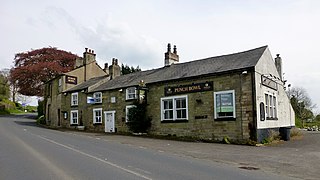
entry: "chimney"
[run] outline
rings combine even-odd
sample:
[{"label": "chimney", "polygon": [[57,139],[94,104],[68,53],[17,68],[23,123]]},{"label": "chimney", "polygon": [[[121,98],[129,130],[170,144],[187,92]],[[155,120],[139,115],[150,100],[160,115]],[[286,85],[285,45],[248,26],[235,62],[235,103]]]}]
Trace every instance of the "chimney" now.
[{"label": "chimney", "polygon": [[108,63],[106,63],[105,62],[103,71],[107,74],[109,74],[109,72]]},{"label": "chimney", "polygon": [[277,70],[279,74],[280,79],[283,80],[282,75],[282,60],[280,56],[280,54],[275,55],[277,56],[275,59],[275,65]]},{"label": "chimney", "polygon": [[120,76],[120,66],[118,64],[118,59],[113,58],[112,61],[112,65],[109,66],[109,71],[110,79],[114,79],[115,77]]},{"label": "chimney", "polygon": [[91,63],[97,60],[95,58],[96,56],[96,54],[94,54],[94,50],[93,50],[86,48],[85,47],[85,52],[83,53],[84,65]]},{"label": "chimney", "polygon": [[177,54],[177,50],[176,45],[174,45],[173,52],[172,54],[171,49],[171,44],[169,43],[168,42],[167,51],[165,54],[165,66],[170,66],[171,64],[178,63],[179,61],[179,55]]}]

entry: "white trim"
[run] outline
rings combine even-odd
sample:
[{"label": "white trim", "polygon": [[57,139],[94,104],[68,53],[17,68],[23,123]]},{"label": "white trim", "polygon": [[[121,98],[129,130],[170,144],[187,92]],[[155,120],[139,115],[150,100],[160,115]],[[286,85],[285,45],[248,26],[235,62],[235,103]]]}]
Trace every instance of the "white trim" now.
[{"label": "white trim", "polygon": [[[265,111],[265,117],[267,121],[269,117],[270,118],[278,118],[278,114],[277,112],[278,108],[277,104],[278,100],[278,97],[275,95],[276,93],[265,92],[264,95]],[[268,98],[268,103],[266,100],[266,94]],[[270,108],[272,110],[272,114],[270,110]],[[275,100],[276,102],[273,101]],[[271,96],[271,100],[270,98]]]},{"label": "white trim", "polygon": [[[102,115],[103,116],[102,112],[102,108],[94,108],[93,111],[93,124],[102,124],[103,119]],[[100,118],[101,118],[100,122],[98,122],[96,121],[96,117],[97,117],[95,112],[97,111],[100,111],[101,115]]]},{"label": "white trim", "polygon": [[[78,125],[79,123],[79,117],[78,110],[71,110],[70,113],[70,125]],[[73,120],[73,113],[76,113],[77,117],[76,115],[76,121],[78,122],[74,123]]]},{"label": "white trim", "polygon": [[[78,105],[78,98],[79,100],[78,96],[78,92],[74,92],[76,93],[72,93],[71,96],[71,106],[75,106]],[[73,95],[76,95],[76,100],[73,99]]]},{"label": "white trim", "polygon": [[[130,87],[126,88],[126,100],[137,99],[137,88],[135,87]],[[132,89],[134,88],[135,91],[134,92],[134,96],[135,97],[131,98],[128,96],[133,94],[133,93],[130,93],[129,95],[129,90]]]},{"label": "white trim", "polygon": [[126,108],[126,122],[129,122],[128,117],[129,109],[137,106],[133,105],[127,105]]},{"label": "white trim", "polygon": [[[223,118],[236,118],[236,111],[235,96],[235,90],[228,90],[226,91],[222,91],[214,92],[214,119]],[[233,97],[232,96],[233,102],[233,116],[219,117],[217,117],[217,111],[216,107],[217,107],[216,99],[216,95],[222,94],[226,94],[228,93],[232,93]]]},{"label": "white trim", "polygon": [[[188,120],[188,96],[186,95],[183,95],[179,96],[175,96],[165,97],[161,98],[160,102],[161,112],[161,121],[167,121],[184,120]],[[177,118],[177,110],[180,110],[175,106],[177,105],[176,102],[177,99],[185,99],[186,103],[186,107],[184,108],[179,108],[182,109],[186,109],[186,118]],[[165,119],[165,115],[164,104],[163,102],[166,100],[172,100],[173,105],[172,109],[173,113],[173,118],[171,119]]]},{"label": "white trim", "polygon": [[105,126],[105,132],[109,132],[111,131],[107,131],[107,121],[106,123],[107,119],[106,115],[109,113],[111,113],[113,117],[113,123],[112,132],[115,132],[115,115],[116,111],[114,110],[112,111],[104,111],[105,123],[104,122]]},{"label": "white trim", "polygon": [[[102,103],[102,92],[97,92],[93,93],[94,102],[97,103]],[[100,96],[100,100],[98,101],[96,96],[99,94]]]}]

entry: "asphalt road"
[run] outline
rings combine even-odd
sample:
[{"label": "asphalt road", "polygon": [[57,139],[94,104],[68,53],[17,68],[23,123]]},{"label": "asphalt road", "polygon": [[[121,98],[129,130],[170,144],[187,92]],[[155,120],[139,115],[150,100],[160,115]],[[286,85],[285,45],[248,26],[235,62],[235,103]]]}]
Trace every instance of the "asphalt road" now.
[{"label": "asphalt road", "polygon": [[[224,163],[216,162],[208,160],[179,155],[177,152],[173,153],[169,151],[153,149],[133,143],[123,143],[123,141],[115,141],[112,135],[95,135],[84,133],[65,132],[47,129],[36,126],[35,121],[30,119],[16,116],[6,117],[2,116],[0,119],[0,180],[13,179],[30,179],[34,180],[39,179],[185,179],[247,179],[292,179],[285,176],[282,176],[259,170],[254,171],[243,169]],[[128,138],[125,136],[119,136],[122,138]],[[145,141],[152,141],[149,138]],[[217,153],[212,151],[213,154]]]}]

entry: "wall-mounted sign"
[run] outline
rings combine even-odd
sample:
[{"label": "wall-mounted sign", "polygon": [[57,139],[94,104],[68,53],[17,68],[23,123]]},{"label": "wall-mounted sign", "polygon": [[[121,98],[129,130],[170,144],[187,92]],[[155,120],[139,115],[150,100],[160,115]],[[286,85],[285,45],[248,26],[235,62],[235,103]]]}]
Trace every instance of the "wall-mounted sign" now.
[{"label": "wall-mounted sign", "polygon": [[77,84],[77,77],[73,76],[66,75],[66,83],[71,84]]},{"label": "wall-mounted sign", "polygon": [[196,92],[211,91],[213,90],[213,82],[206,82],[202,83],[197,83],[186,85],[177,86],[173,87],[165,87],[165,96],[173,95],[178,94],[192,93]]},{"label": "wall-mounted sign", "polygon": [[275,90],[277,90],[277,83],[274,81],[264,76],[261,76],[261,78],[262,84],[266,86]]}]

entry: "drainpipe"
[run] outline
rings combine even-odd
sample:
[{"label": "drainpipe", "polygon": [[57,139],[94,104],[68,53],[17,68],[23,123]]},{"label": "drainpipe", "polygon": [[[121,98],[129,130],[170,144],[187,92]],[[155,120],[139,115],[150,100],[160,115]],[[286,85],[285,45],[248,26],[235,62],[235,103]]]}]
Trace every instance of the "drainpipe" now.
[{"label": "drainpipe", "polygon": [[256,92],[255,83],[255,68],[254,66],[251,74],[251,79],[252,83],[251,81],[252,89],[252,113],[253,127],[254,131],[255,129],[254,136],[255,139],[253,140],[257,140],[257,123],[255,110],[256,108],[256,103],[255,98],[256,100],[255,96],[256,96],[255,90]]}]

